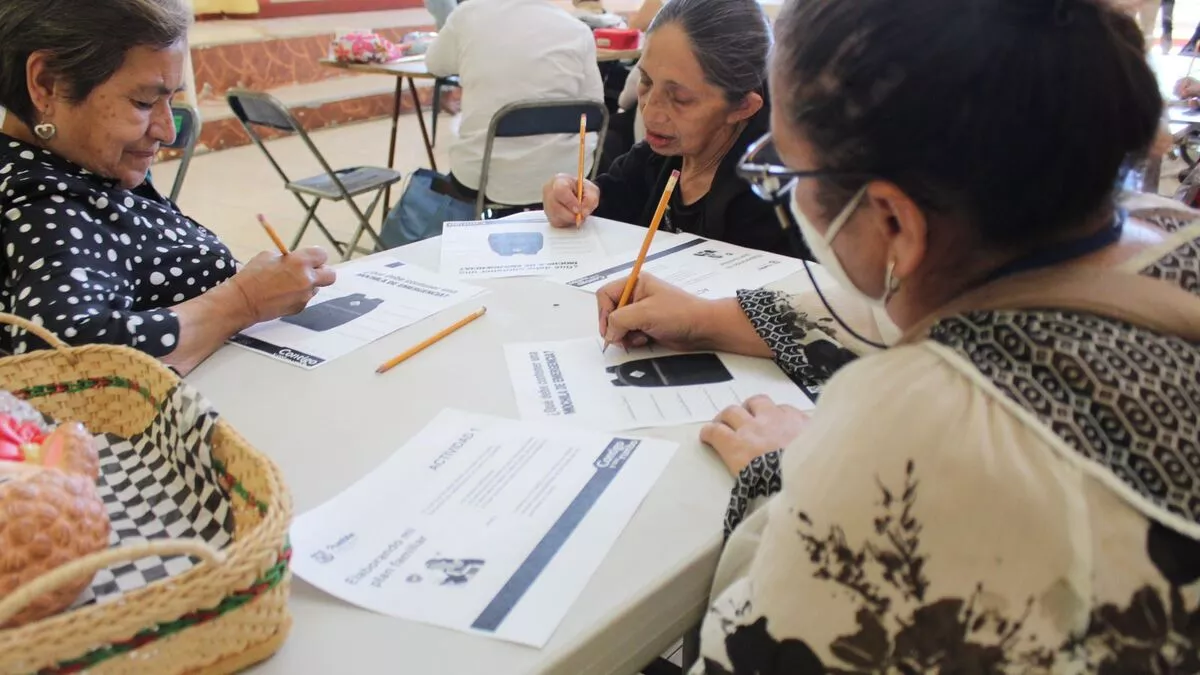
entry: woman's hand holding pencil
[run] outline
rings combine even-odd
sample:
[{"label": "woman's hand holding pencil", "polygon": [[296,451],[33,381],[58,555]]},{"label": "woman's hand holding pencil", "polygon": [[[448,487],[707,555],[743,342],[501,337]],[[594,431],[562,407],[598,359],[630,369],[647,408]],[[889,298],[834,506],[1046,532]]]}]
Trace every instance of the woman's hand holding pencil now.
[{"label": "woman's hand holding pencil", "polygon": [[[558,174],[543,187],[543,206],[547,217],[551,225],[559,228],[576,227],[576,217],[581,222],[585,219],[599,206],[600,190],[594,183],[585,179],[580,184],[578,177],[568,174]],[[582,184],[582,199],[578,196]]]},{"label": "woman's hand holding pencil", "polygon": [[607,284],[597,292],[600,333],[604,340],[604,351],[613,343],[627,347],[641,347],[653,342],[678,351],[692,351],[702,349],[715,349],[770,358],[772,352],[750,323],[735,297],[708,301],[641,272],[654,237],[666,210],[680,173],[674,170],[667,183],[628,278]]},{"label": "woman's hand holding pencil", "polygon": [[708,332],[701,319],[707,316],[710,301],[698,297],[644,272],[639,277],[630,301],[623,307],[617,308],[626,284],[625,279],[609,283],[597,291],[596,296],[599,313],[599,331],[605,342],[628,348],[642,347],[652,342],[673,350],[688,351],[705,348],[704,335]]},{"label": "woman's hand holding pencil", "polygon": [[239,296],[244,300],[248,325],[281,317],[302,311],[320,288],[332,284],[336,279],[336,272],[327,265],[327,253],[319,247],[301,248],[283,257],[274,251],[264,251],[247,262],[228,282],[240,291]]},{"label": "woman's hand holding pencil", "polygon": [[302,311],[317,293],[318,289],[335,283],[337,274],[329,265],[327,252],[319,247],[308,247],[289,252],[273,227],[260,214],[259,221],[277,251],[264,251],[247,262],[227,283],[238,292],[233,296],[243,301],[238,309],[244,316],[246,325],[274,319]]},{"label": "woman's hand holding pencil", "polygon": [[[641,248],[635,260],[630,274],[626,282],[616,306],[617,311],[624,308],[632,298],[641,270],[646,259],[654,237],[664,216],[669,204],[671,196],[677,184],[680,174],[679,170],[674,170],[670,175],[643,240]],[[606,337],[602,351],[606,351],[611,342]]]}]

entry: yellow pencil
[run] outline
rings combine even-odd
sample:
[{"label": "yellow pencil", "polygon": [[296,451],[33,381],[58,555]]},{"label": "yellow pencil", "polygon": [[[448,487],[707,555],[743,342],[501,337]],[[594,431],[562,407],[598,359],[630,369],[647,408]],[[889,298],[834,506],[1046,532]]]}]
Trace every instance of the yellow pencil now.
[{"label": "yellow pencil", "polygon": [[379,375],[384,373],[466,325],[485,314],[487,310],[485,306],[437,333],[378,367],[376,371]]},{"label": "yellow pencil", "polygon": [[263,214],[258,214],[257,219],[270,238],[277,247],[281,254],[285,256],[289,254],[289,250],[273,227],[272,227]]},{"label": "yellow pencil", "polygon": [[[674,170],[668,180],[640,249],[617,306],[618,310],[627,305],[633,294],[638,278],[654,236],[660,224],[680,174],[678,170]],[[601,353],[607,350],[609,343],[606,339]]]},{"label": "yellow pencil", "polygon": [[[578,166],[577,198],[582,209],[585,176],[584,172],[585,160],[585,144],[587,124],[587,114],[581,114],[580,123],[579,149]],[[576,214],[576,223],[577,227],[581,226],[583,218],[582,212]]]}]

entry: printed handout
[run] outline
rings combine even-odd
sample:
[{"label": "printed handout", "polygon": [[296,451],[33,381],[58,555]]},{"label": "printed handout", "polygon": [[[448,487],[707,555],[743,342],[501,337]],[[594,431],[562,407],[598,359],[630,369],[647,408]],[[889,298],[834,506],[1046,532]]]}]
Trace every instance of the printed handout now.
[{"label": "printed handout", "polygon": [[[802,270],[802,262],[797,259],[689,235],[658,233],[641,271],[652,275],[701,297],[710,298],[733,297],[739,289],[758,288],[785,278]],[[550,279],[587,292],[594,292],[609,282],[627,278],[637,256],[637,250],[632,250],[595,265],[581,267],[574,272],[556,275]]]},{"label": "printed handout", "polygon": [[771,360],[720,353],[679,353],[652,346],[627,352],[615,344],[602,354],[600,340],[588,338],[568,341],[506,345],[506,357],[522,419],[565,420],[593,430],[615,430],[667,426],[709,421],[727,406],[741,404],[746,399],[763,393],[779,403],[787,403],[802,409],[812,408],[812,402]]},{"label": "printed handout", "polygon": [[231,343],[307,369],[312,369],[465,300],[484,293],[485,289],[460,282],[386,256],[374,257],[337,267],[338,279],[333,285],[320,290],[302,313],[256,325],[232,337]]},{"label": "printed handout", "polygon": [[553,228],[542,212],[530,212],[499,220],[450,222],[444,224],[441,240],[441,273],[459,278],[489,278],[548,275],[574,270],[583,265],[595,264],[606,257],[595,222],[588,220],[579,228]]},{"label": "printed handout", "polygon": [[383,614],[540,647],[546,643],[673,456],[677,445],[666,441],[593,433],[446,410],[381,466],[326,503],[298,517],[291,529],[294,573],[315,586],[352,603]]}]

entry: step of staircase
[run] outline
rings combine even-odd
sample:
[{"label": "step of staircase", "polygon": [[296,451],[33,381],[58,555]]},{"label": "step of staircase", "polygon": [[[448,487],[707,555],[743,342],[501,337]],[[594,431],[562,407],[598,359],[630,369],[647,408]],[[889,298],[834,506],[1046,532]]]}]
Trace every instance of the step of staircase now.
[{"label": "step of staircase", "polygon": [[[236,87],[269,93],[285,104],[309,131],[342,124],[381,118],[391,115],[396,79],[388,76],[355,74],[321,65],[319,61],[328,56],[330,44],[337,34],[357,30],[370,30],[398,43],[406,33],[433,30],[432,19],[425,10],[398,10],[279,19],[202,21],[196,24],[189,35],[194,77],[202,125],[196,152],[215,151],[251,143],[224,99],[227,91]],[[432,101],[432,88],[418,88],[423,107]],[[412,112],[411,97],[405,95],[401,112]],[[449,92],[446,105],[455,106],[456,92]]]},{"label": "step of staircase", "polygon": [[396,11],[330,15],[289,19],[204,21],[197,23],[189,36],[195,83],[198,94],[224,95],[227,90],[234,87],[264,90],[344,77],[345,73],[319,65],[320,59],[328,57],[331,43],[336,35],[354,30],[377,32],[389,40],[398,41],[408,32],[433,30],[432,19],[425,10],[396,10]]},{"label": "step of staircase", "polygon": [[[390,116],[393,109],[396,78],[382,75],[355,75],[311,83],[279,87],[267,90],[289,109],[306,130],[310,131],[348,123],[377,119]],[[199,110],[203,125],[197,146],[197,152],[216,151],[248,144],[250,140],[223,97],[200,101]],[[418,92],[425,114],[429,114],[432,101],[432,87],[418,85]],[[406,94],[402,99],[401,113],[413,112],[411,96]],[[283,135],[278,133],[263,133],[264,137],[271,138]],[[443,92],[443,98],[453,98],[452,92]]]}]

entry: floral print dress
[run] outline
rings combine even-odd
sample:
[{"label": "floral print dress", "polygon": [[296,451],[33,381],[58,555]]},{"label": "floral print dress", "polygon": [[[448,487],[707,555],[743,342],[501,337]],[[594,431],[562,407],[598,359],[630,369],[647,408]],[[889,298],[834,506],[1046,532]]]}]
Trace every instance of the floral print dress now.
[{"label": "floral print dress", "polygon": [[[742,307],[794,379],[820,394],[817,411],[801,437],[787,449],[760,459],[740,475],[728,524],[733,526],[716,577],[694,674],[954,673],[1200,673],[1200,344],[1098,315],[1053,309],[973,312],[941,320],[924,340],[857,359],[864,350],[839,348],[837,332],[809,300],[755,290],[741,295]],[[1157,277],[1200,298],[1200,214],[1155,202],[1127,205],[1130,215],[1168,231],[1167,241],[1124,265],[1122,271]]]}]

